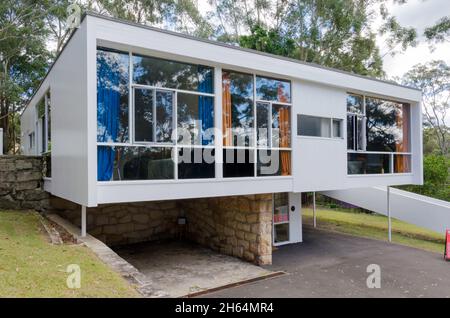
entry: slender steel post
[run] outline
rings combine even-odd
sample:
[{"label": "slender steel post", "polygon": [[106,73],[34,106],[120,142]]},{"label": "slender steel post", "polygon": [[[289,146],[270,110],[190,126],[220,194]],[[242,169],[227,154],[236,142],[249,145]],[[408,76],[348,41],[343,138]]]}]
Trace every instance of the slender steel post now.
[{"label": "slender steel post", "polygon": [[387,186],[387,207],[388,225],[388,238],[389,242],[392,242],[392,231],[391,216],[390,199],[390,188],[391,187]]},{"label": "slender steel post", "polygon": [[86,235],[86,206],[83,205],[81,209],[81,237],[85,237]]},{"label": "slender steel post", "polygon": [[313,192],[313,225],[315,229],[316,227],[316,203],[315,192]]}]

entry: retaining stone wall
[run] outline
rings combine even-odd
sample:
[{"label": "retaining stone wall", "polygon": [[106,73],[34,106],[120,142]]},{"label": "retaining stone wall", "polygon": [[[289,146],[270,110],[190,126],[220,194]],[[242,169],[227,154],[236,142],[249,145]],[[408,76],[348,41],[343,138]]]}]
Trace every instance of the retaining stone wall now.
[{"label": "retaining stone wall", "polygon": [[33,209],[41,211],[48,207],[49,199],[49,194],[43,190],[42,171],[42,158],[39,156],[0,156],[0,209]]}]

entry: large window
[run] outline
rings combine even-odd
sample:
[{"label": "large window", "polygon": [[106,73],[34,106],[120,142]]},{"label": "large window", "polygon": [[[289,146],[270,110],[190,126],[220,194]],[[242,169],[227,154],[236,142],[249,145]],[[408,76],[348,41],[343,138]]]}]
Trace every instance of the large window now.
[{"label": "large window", "polygon": [[223,71],[222,78],[222,85],[223,143],[224,147],[223,160],[223,177],[246,177],[283,175],[281,176],[291,175],[291,82],[232,71]]},{"label": "large window", "polygon": [[349,94],[347,97],[347,137],[348,159],[348,174],[370,174],[403,173],[411,172],[410,133],[410,105],[361,95]]},{"label": "large window", "polygon": [[[97,48],[97,137],[98,181],[185,179],[216,178],[216,148],[218,140],[215,135],[215,106],[214,71],[211,67],[145,56],[103,48]],[[220,154],[225,161],[221,167],[224,178],[233,177],[282,176],[291,175],[291,85],[289,81],[224,70],[222,80],[223,104],[224,148]]]},{"label": "large window", "polygon": [[[214,133],[214,111],[213,68],[205,66],[190,64],[99,48],[97,52],[98,122],[97,138],[98,144],[98,181],[123,180],[147,180],[209,178],[215,178]],[[206,153],[210,155],[198,156],[198,152]]]}]

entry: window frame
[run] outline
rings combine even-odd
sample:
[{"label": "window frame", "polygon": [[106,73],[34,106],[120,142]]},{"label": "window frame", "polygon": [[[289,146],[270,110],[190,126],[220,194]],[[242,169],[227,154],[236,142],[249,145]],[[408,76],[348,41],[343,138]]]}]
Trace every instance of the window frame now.
[{"label": "window frame", "polygon": [[[336,140],[344,140],[343,134],[344,124],[343,126],[344,119],[340,118],[332,117],[319,116],[306,114],[297,113],[296,120],[297,118],[297,132],[296,137],[299,138],[311,138],[315,139]],[[311,117],[328,120],[329,122],[330,136],[318,136],[304,135],[300,135],[298,132],[299,124],[299,116],[304,116]],[[338,121],[340,124],[340,132],[341,136],[334,136],[333,125],[333,121]]]},{"label": "window frame", "polygon": [[[128,101],[128,142],[97,142],[97,146],[117,147],[139,147],[150,148],[154,147],[169,148],[174,152],[174,158],[175,162],[173,166],[174,172],[174,178],[170,179],[153,179],[131,180],[122,180],[96,181],[100,184],[123,183],[133,183],[140,182],[157,183],[171,181],[186,181],[213,180],[217,178],[216,172],[214,178],[204,178],[178,179],[178,153],[181,148],[204,148],[215,149],[216,145],[216,138],[214,138],[214,143],[209,145],[202,145],[192,144],[190,145],[178,143],[178,138],[169,142],[160,142],[154,141],[150,142],[144,141],[135,141],[135,89],[142,89],[151,90],[153,95],[152,120],[156,118],[155,106],[156,108],[156,100],[155,96],[157,91],[171,92],[173,94],[172,105],[172,133],[177,131],[178,125],[178,119],[177,115],[178,107],[178,93],[188,94],[200,96],[208,96],[213,98],[214,106],[214,113],[217,110],[215,88],[212,93],[205,93],[196,91],[192,91],[174,88],[170,88],[134,83],[133,74],[134,68],[133,59],[133,55],[144,56],[131,51],[121,53],[128,53],[129,64],[128,75],[129,73],[128,88],[129,92]],[[156,120],[153,126],[153,136],[155,141]],[[110,50],[109,48],[103,47],[97,47],[97,50]],[[214,66],[200,65],[212,68],[213,72],[215,72]],[[193,64],[174,60],[172,61],[188,64]],[[158,57],[150,56],[159,59],[169,61]],[[215,84],[213,75],[213,88]]]},{"label": "window frame", "polygon": [[[254,73],[248,73],[241,71],[227,68],[222,70],[221,85],[221,91],[223,86],[223,72],[237,73],[249,75],[253,76],[253,101],[252,105],[253,119],[253,135],[249,146],[222,146],[222,150],[228,150],[226,149],[235,150],[241,149],[253,151],[253,158],[254,172],[252,176],[236,177],[221,177],[226,180],[233,179],[241,179],[248,180],[252,178],[258,179],[265,178],[292,178],[293,174],[292,169],[292,134],[293,120],[292,111],[293,107],[292,86],[292,81],[286,79],[274,78]],[[258,143],[258,129],[257,125],[258,121],[257,114],[257,103],[269,104],[268,117],[268,142],[270,146],[272,146],[272,123],[273,125],[272,113],[273,105],[289,106],[290,122],[289,120],[290,134],[290,147],[279,147],[259,146]],[[289,175],[263,176],[258,176],[258,154],[259,150],[265,150],[286,151],[290,152],[291,170]],[[291,102],[289,103],[259,99],[255,99],[257,95],[256,90],[256,81],[257,77],[263,78],[274,79],[281,81],[285,81],[290,83],[290,96]],[[222,99],[220,107],[223,107],[223,101]],[[221,118],[222,124],[223,129],[223,121]],[[222,171],[223,173],[223,166]]]},{"label": "window frame", "polygon": [[[290,82],[290,93],[291,103],[286,103],[274,101],[257,100],[261,102],[289,106],[290,108],[290,147],[286,148],[277,147],[271,148],[257,146],[256,126],[256,76],[271,78],[266,76],[232,69],[223,69],[210,64],[198,64],[198,65],[212,68],[213,74],[212,79],[213,93],[206,93],[175,88],[171,88],[134,83],[133,74],[134,68],[133,59],[133,55],[146,56],[164,60],[169,60],[157,56],[149,55],[145,55],[130,50],[120,52],[128,55],[129,62],[128,77],[129,75],[128,86],[128,140],[125,142],[114,142],[114,141],[102,142],[96,141],[96,146],[121,147],[144,147],[148,148],[155,147],[175,148],[174,155],[174,179],[168,179],[116,180],[102,181],[95,180],[99,184],[105,185],[116,184],[140,184],[197,182],[209,182],[212,180],[218,181],[249,180],[274,180],[278,178],[292,178],[293,174],[292,167],[292,154],[293,132],[292,128],[294,123],[293,110],[292,82],[288,79],[274,78],[278,80]],[[182,93],[194,95],[212,97],[214,105],[214,129],[218,129],[223,126],[222,117],[218,120],[222,123],[218,127],[216,118],[223,112],[218,110],[222,108],[222,99],[218,100],[217,96],[221,96],[222,88],[222,77],[223,71],[242,73],[251,75],[253,78],[253,104],[251,105],[254,118],[253,133],[255,137],[251,146],[247,147],[224,146],[218,136],[214,136],[214,142],[208,145],[196,144],[186,144],[178,143],[178,138],[171,142],[143,142],[135,141],[135,124],[134,119],[135,113],[135,88],[168,91],[173,92],[172,123],[172,131],[178,130],[178,93]],[[198,178],[182,179],[178,178],[178,158],[179,152],[182,148],[191,149],[198,148],[215,150],[215,174],[213,178]],[[240,149],[240,148],[254,151],[254,172],[252,177],[222,177],[223,167],[216,161],[221,157],[217,152],[229,149]],[[289,151],[291,155],[291,168],[290,175],[262,176],[257,176],[257,153],[262,149],[285,151]],[[182,60],[170,59],[170,61],[188,64],[196,64],[191,62],[187,62]],[[98,45],[97,50],[114,50],[114,48],[110,48]],[[270,111],[270,120],[272,125],[272,115]],[[217,80],[220,76],[220,87]]]},{"label": "window frame", "polygon": [[[358,116],[363,119],[363,149],[361,150],[356,149],[356,137],[354,129],[353,132],[353,138],[354,142],[353,149],[347,149],[347,154],[353,153],[362,154],[385,154],[389,155],[389,171],[391,171],[387,173],[369,174],[348,174],[348,154],[347,157],[347,177],[388,176],[412,175],[413,171],[413,162],[411,137],[412,135],[412,128],[410,124],[408,128],[409,140],[409,152],[381,151],[366,151],[367,143],[367,129],[366,125],[367,121],[367,112],[366,99],[369,98],[378,99],[384,101],[397,103],[402,104],[402,102],[392,100],[380,97],[370,96],[370,95],[347,92],[347,95],[359,96],[362,97],[363,102],[362,109],[362,113],[347,112],[346,123],[348,126],[348,116]],[[395,172],[394,159],[395,155],[402,155],[409,156],[410,172]],[[409,111],[409,116],[408,120],[411,124],[412,120],[412,113],[413,112]],[[411,104],[408,104],[410,108],[411,111]],[[346,131],[346,139],[348,138]]]}]

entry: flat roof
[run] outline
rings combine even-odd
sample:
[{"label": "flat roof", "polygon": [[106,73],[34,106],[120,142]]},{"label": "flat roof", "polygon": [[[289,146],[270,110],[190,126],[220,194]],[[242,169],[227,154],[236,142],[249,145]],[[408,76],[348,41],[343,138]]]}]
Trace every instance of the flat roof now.
[{"label": "flat roof", "polygon": [[[126,24],[132,26],[150,30],[188,39],[223,47],[259,55],[270,57],[275,59],[287,61],[307,66],[344,74],[356,77],[379,82],[417,91],[421,91],[420,89],[390,81],[362,75],[334,68],[323,66],[315,63],[307,62],[296,59],[273,54],[229,44],[227,43],[202,38],[169,30],[163,29],[134,22],[118,18],[108,16],[87,10],[82,16],[80,24],[85,20],[86,16],[90,16],[118,23]],[[31,97],[28,99],[27,104],[22,112],[26,109],[31,101],[39,90],[45,80],[48,76],[55,64],[71,39],[78,29],[74,29],[61,50],[55,58],[45,75]]]}]

